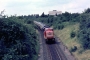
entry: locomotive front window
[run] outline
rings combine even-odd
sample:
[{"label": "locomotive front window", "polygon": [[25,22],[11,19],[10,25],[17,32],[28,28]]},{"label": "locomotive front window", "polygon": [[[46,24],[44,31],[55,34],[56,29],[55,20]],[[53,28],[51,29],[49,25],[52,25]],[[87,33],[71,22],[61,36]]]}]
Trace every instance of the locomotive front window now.
[{"label": "locomotive front window", "polygon": [[50,33],[49,31],[48,35],[52,35],[51,31]]}]

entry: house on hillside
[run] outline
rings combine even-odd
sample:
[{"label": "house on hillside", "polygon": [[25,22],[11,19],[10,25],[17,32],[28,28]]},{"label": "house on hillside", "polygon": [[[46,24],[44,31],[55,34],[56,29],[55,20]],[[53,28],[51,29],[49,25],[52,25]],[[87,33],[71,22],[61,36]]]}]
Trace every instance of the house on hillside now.
[{"label": "house on hillside", "polygon": [[62,14],[62,11],[52,10],[54,11],[49,11],[49,15],[57,15]]}]

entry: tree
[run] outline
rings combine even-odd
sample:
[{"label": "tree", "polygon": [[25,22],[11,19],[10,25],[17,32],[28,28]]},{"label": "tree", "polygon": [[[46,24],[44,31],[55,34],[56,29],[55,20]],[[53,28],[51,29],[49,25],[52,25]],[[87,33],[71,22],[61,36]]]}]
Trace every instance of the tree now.
[{"label": "tree", "polygon": [[41,16],[41,17],[45,17],[44,11]]},{"label": "tree", "polygon": [[78,36],[79,40],[79,42],[83,45],[81,46],[85,49],[90,49],[90,16],[89,18],[90,14],[82,14],[80,17],[80,28]]},{"label": "tree", "polygon": [[66,12],[62,14],[63,18],[63,21],[69,21],[71,18],[71,13],[67,12]]},{"label": "tree", "polygon": [[84,13],[90,13],[90,8],[89,8],[85,10]]}]

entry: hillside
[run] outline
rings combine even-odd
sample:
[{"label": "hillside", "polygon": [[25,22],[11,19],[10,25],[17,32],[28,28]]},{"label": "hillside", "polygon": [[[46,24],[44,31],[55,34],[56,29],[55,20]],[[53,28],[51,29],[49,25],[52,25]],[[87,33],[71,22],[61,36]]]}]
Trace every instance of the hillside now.
[{"label": "hillside", "polygon": [[[81,47],[80,43],[78,43],[78,38],[77,37],[79,29],[80,24],[79,23],[75,23],[65,22],[64,25],[67,25],[61,30],[55,30],[56,37],[57,36],[58,36],[62,42],[66,45],[71,53],[73,53],[74,56],[79,60],[86,60],[90,59],[90,50],[83,51],[83,49]],[[71,37],[71,33],[74,32],[75,32],[75,36],[73,37]],[[75,48],[76,46],[76,50]]]}]

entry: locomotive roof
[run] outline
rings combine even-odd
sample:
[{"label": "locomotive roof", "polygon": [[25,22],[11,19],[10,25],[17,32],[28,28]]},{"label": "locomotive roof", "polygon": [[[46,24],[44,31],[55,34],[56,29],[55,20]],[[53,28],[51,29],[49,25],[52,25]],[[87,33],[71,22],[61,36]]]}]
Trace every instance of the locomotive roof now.
[{"label": "locomotive roof", "polygon": [[53,30],[53,28],[45,28],[45,30]]}]

